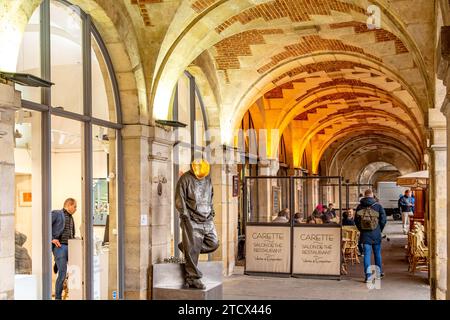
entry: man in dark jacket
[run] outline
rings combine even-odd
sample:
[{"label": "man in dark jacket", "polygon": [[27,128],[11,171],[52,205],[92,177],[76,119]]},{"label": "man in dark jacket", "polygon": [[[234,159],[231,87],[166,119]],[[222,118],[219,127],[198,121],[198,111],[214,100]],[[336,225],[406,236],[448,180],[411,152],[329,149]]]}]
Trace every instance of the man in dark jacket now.
[{"label": "man in dark jacket", "polygon": [[407,234],[410,221],[410,219],[413,215],[414,214],[413,209],[413,205],[412,201],[411,192],[410,190],[406,190],[404,195],[400,197],[399,202],[398,200],[399,209],[402,215],[402,219],[403,231],[404,234]]},{"label": "man in dark jacket", "polygon": [[[377,203],[371,190],[367,190],[361,200],[359,205],[356,210],[355,224],[361,233],[361,242],[364,248],[364,264],[365,280],[366,282],[370,281],[371,275],[370,271],[372,251],[373,250],[376,265],[379,269],[380,275],[382,278],[384,275],[382,267],[381,246],[382,236],[382,232],[386,224],[387,218],[384,208],[378,203]],[[362,227],[362,221],[363,217],[362,214],[366,208],[370,208],[378,213],[378,222],[376,226],[373,230],[367,230]]]},{"label": "man in dark jacket", "polygon": [[68,253],[68,240],[75,238],[75,224],[72,215],[77,211],[77,204],[75,200],[71,198],[64,201],[64,208],[61,210],[56,210],[52,211],[52,248],[58,272],[58,276],[55,285],[55,300],[61,300],[62,298],[63,286],[67,271]]}]

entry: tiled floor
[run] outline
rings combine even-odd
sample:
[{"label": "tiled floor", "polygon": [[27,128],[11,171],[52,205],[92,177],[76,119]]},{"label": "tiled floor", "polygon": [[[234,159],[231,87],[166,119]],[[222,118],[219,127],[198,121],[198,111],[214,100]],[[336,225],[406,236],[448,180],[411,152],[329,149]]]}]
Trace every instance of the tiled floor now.
[{"label": "tiled floor", "polygon": [[408,238],[401,233],[401,223],[390,220],[385,231],[391,241],[383,240],[383,263],[386,276],[382,281],[380,289],[370,290],[363,281],[363,271],[362,260],[361,264],[350,267],[348,275],[342,277],[342,281],[332,280],[256,277],[243,275],[243,267],[236,267],[234,275],[224,279],[224,299],[242,300],[246,299],[269,300],[284,299],[288,300],[297,299],[329,299],[384,300],[430,300],[430,293],[426,272],[419,272],[414,275],[407,272],[408,265],[405,256],[405,246]]}]

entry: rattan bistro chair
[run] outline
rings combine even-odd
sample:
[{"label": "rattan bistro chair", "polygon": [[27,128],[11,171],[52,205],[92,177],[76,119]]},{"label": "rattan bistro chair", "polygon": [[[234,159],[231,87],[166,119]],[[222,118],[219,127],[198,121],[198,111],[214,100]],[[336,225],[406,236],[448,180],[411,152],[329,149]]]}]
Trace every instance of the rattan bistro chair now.
[{"label": "rattan bistro chair", "polygon": [[358,255],[358,245],[360,234],[359,230],[355,227],[351,226],[344,226],[342,229],[342,238],[343,242],[342,251],[344,259],[344,264],[347,264],[349,261],[352,265],[360,262]]},{"label": "rattan bistro chair", "polygon": [[423,226],[417,223],[415,227],[413,232],[409,232],[408,237],[408,249],[409,271],[414,274],[417,269],[428,271],[428,262],[429,251],[425,243],[425,234]]}]

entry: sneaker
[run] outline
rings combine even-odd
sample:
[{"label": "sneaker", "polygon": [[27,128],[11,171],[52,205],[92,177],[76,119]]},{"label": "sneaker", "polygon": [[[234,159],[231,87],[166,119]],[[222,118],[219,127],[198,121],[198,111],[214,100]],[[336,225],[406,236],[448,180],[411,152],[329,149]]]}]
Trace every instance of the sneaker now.
[{"label": "sneaker", "polygon": [[384,275],[386,274],[382,273],[381,272],[380,279],[382,279],[386,276]]}]

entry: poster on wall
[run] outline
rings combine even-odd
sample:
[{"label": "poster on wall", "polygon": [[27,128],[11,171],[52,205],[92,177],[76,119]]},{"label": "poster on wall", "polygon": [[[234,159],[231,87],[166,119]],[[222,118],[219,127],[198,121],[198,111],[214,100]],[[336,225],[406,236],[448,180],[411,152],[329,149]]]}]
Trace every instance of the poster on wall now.
[{"label": "poster on wall", "polygon": [[291,231],[290,227],[260,226],[246,226],[246,272],[279,273],[290,273],[291,239]]},{"label": "poster on wall", "polygon": [[303,226],[294,228],[293,255],[293,273],[301,275],[340,276],[341,264],[341,227],[312,227]]}]

